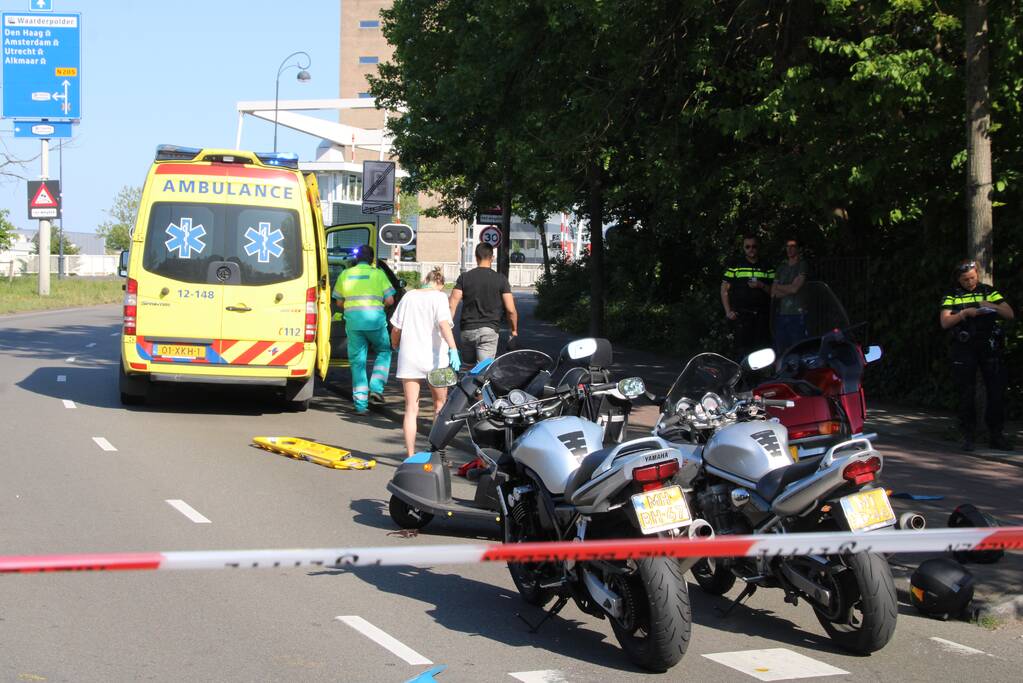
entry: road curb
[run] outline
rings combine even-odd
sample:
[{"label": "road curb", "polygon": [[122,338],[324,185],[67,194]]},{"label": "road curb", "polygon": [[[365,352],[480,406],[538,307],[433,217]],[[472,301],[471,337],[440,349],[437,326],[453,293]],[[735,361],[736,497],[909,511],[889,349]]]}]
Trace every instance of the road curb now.
[{"label": "road curb", "polygon": [[1023,621],[1023,595],[1015,595],[1015,596],[992,602],[983,602],[974,609],[975,619],[980,620],[989,619],[1001,622],[1014,621]]}]

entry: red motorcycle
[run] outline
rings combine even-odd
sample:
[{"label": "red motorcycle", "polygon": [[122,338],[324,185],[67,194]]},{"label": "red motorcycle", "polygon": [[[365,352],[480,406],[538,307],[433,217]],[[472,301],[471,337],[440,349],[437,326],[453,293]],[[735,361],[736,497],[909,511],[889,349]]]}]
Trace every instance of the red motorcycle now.
[{"label": "red motorcycle", "polygon": [[832,444],[855,437],[862,437],[866,411],[862,380],[865,366],[882,358],[880,346],[869,346],[865,353],[851,333],[862,325],[850,326],[844,307],[824,282],[807,282],[802,289],[803,326],[807,336],[781,352],[776,361],[774,376],[755,388],[754,393],[765,398],[794,401],[795,406],[787,409],[768,408],[768,412],[788,428],[790,449],[794,458],[798,459],[823,455]]}]

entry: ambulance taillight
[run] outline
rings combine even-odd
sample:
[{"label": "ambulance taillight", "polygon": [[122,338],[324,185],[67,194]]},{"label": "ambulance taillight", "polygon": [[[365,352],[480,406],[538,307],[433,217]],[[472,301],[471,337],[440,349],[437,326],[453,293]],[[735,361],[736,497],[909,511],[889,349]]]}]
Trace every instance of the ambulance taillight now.
[{"label": "ambulance taillight", "polygon": [[137,298],[138,284],[135,279],[128,278],[126,284],[123,311],[123,335],[134,336],[136,333],[137,309]]},{"label": "ambulance taillight", "polygon": [[311,343],[315,341],[317,326],[317,291],[315,287],[307,289],[306,298],[305,332],[304,339],[305,343]]}]

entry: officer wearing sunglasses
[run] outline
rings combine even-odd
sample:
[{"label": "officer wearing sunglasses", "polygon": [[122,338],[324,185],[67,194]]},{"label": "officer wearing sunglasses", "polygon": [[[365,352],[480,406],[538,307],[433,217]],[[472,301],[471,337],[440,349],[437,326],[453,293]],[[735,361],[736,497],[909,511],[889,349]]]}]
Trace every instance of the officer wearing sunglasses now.
[{"label": "officer wearing sunglasses", "polygon": [[986,421],[991,449],[1012,450],[1003,434],[1004,418],[1004,399],[1007,377],[1005,362],[1002,353],[1004,334],[999,325],[1000,320],[1013,320],[1014,310],[994,287],[979,282],[976,261],[964,260],[955,269],[956,286],[943,300],[939,319],[942,329],[950,332],[951,344],[952,375],[959,394],[959,420],[964,450],[972,451],[974,447],[976,415],[975,398],[976,374],[979,369],[986,388]]}]

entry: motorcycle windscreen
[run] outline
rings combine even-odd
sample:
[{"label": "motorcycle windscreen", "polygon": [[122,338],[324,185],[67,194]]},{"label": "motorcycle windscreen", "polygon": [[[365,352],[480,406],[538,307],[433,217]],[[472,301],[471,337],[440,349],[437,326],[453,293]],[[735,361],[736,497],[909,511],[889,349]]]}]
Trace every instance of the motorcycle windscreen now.
[{"label": "motorcycle windscreen", "polygon": [[[831,330],[837,329],[844,330],[850,327],[850,321],[844,306],[834,292],[824,281],[807,281],[797,293],[788,297],[772,299],[772,313],[771,318],[772,336],[777,337],[777,326],[780,321],[779,315],[798,318],[798,324],[790,319],[787,323],[791,332],[793,324],[798,328],[802,339],[816,339]],[[802,340],[797,338],[792,344],[797,344]]]},{"label": "motorcycle windscreen", "polygon": [[548,372],[553,365],[553,361],[550,356],[539,351],[523,349],[508,352],[496,358],[492,364],[486,369],[484,376],[490,383],[495,396],[504,396],[514,389],[527,389],[540,373]]},{"label": "motorcycle windscreen", "polygon": [[715,353],[703,353],[695,356],[690,360],[669,391],[664,410],[668,412],[674,412],[677,402],[684,397],[698,401],[709,391],[724,396],[729,394],[732,387],[741,374],[741,367],[732,360]]}]

